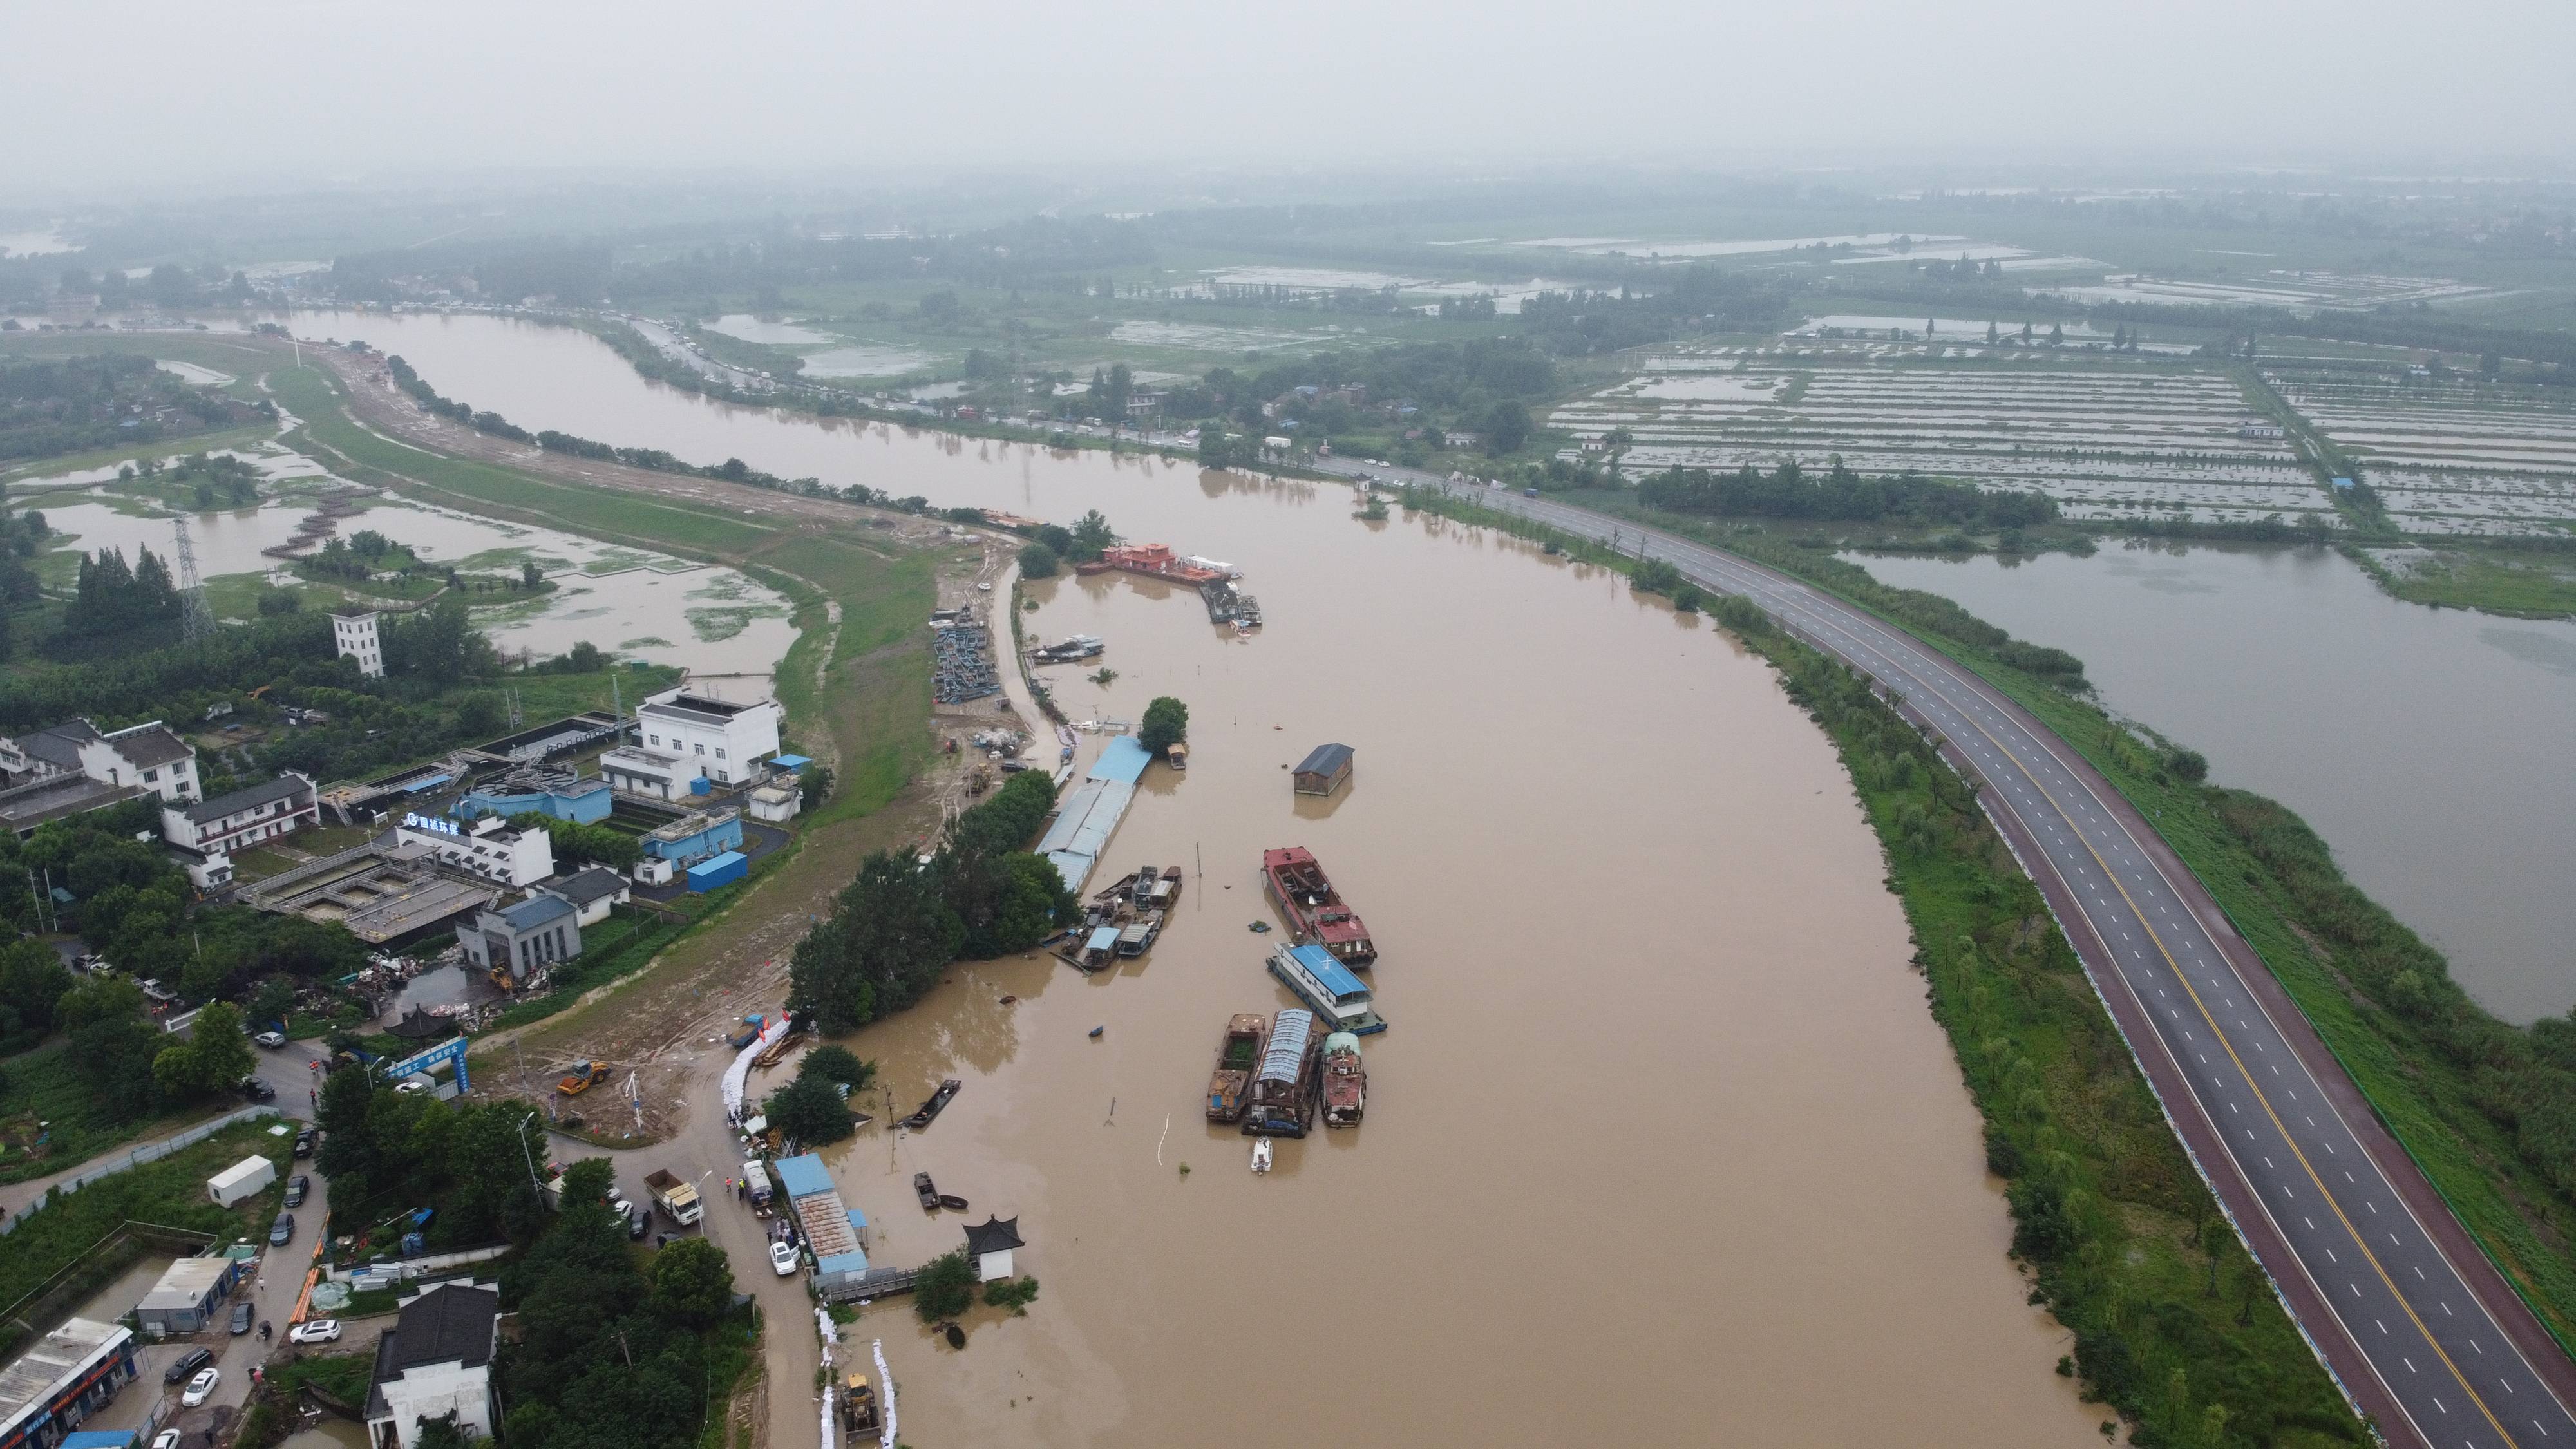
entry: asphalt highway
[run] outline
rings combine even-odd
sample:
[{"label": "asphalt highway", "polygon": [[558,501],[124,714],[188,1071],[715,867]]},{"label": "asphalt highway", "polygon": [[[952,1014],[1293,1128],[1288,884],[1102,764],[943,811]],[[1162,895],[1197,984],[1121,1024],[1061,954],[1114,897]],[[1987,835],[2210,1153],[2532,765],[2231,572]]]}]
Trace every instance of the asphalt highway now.
[{"label": "asphalt highway", "polygon": [[2208,895],[2129,805],[2059,738],[1962,666],[1853,605],[1741,558],[1543,499],[1416,477],[1483,504],[1671,562],[1702,588],[1749,597],[1788,630],[1874,679],[1981,784],[1981,800],[2047,898],[2200,1168],[2344,1390],[2391,1440],[2450,1449],[2576,1444],[2576,1418],[2565,1405],[2571,1364],[2445,1209],[2418,1169],[2365,1114],[2360,1096]]}]

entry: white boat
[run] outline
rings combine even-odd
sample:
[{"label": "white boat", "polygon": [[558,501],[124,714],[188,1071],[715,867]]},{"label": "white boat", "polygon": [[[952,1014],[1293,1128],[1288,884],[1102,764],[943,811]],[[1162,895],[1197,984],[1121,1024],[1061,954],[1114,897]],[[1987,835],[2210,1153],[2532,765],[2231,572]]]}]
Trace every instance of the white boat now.
[{"label": "white boat", "polygon": [[1256,1174],[1267,1174],[1271,1169],[1273,1158],[1273,1149],[1271,1139],[1264,1137],[1256,1140],[1251,1153],[1251,1169]]}]

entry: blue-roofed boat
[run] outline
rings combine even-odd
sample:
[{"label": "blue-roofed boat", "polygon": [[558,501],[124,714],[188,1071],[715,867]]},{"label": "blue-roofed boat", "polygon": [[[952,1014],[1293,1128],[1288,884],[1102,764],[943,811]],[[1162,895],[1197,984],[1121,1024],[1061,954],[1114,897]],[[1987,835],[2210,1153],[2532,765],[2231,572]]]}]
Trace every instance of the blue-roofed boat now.
[{"label": "blue-roofed boat", "polygon": [[1370,990],[1351,970],[1320,944],[1284,944],[1269,957],[1269,971],[1322,1019],[1328,1030],[1364,1035],[1384,1031],[1388,1023],[1374,1011]]}]

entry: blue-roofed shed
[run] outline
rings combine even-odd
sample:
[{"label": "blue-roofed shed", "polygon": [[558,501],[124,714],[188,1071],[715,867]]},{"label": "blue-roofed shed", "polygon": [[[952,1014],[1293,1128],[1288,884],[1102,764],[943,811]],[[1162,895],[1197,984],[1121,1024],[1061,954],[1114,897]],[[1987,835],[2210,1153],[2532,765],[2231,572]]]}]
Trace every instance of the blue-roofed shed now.
[{"label": "blue-roofed shed", "polygon": [[1337,997],[1356,992],[1364,992],[1368,989],[1347,966],[1321,945],[1309,943],[1291,947],[1291,953],[1327,990]]},{"label": "blue-roofed shed", "polygon": [[777,767],[801,774],[813,761],[808,757],[792,754],[781,754],[772,757],[770,763]]},{"label": "blue-roofed shed", "polygon": [[1152,756],[1135,738],[1124,736],[1111,739],[1090,771],[1090,778],[1115,781],[1132,785],[1139,781]]},{"label": "blue-roofed shed", "polygon": [[2332,486],[2338,490],[2351,490],[2355,485],[2354,479],[2347,477],[2337,477],[2332,479]]},{"label": "blue-roofed shed", "polygon": [[820,1157],[812,1153],[777,1160],[772,1165],[789,1200],[835,1191],[834,1185]]},{"label": "blue-roofed shed", "polygon": [[871,1269],[863,1250],[853,1249],[817,1259],[815,1272],[819,1275],[842,1273],[864,1274]]}]

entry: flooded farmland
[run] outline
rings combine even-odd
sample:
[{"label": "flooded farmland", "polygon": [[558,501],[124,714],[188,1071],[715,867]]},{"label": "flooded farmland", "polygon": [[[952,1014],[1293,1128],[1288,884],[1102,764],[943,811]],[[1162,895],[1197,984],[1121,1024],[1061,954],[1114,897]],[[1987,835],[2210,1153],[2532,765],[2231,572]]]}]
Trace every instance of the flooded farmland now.
[{"label": "flooded farmland", "polygon": [[[737,572],[567,534],[376,495],[366,499],[364,512],[340,521],[339,537],[373,528],[433,563],[472,572],[515,573],[526,561],[538,564],[556,586],[551,595],[478,612],[478,621],[500,649],[547,657],[586,640],[623,657],[684,666],[701,674],[762,679],[795,640],[786,599]],[[201,578],[252,574],[283,585],[297,581],[286,561],[262,553],[293,538],[299,521],[313,510],[318,489],[335,481],[306,459],[261,450],[245,454],[261,466],[268,498],[256,507],[190,511],[188,518]],[[10,505],[41,511],[63,545],[85,552],[117,547],[131,558],[144,547],[169,560],[174,554],[174,523],[157,505],[104,489],[114,470],[103,468],[10,484]]]},{"label": "flooded farmland", "polygon": [[[1177,919],[1144,960],[1088,980],[1044,957],[959,966],[927,1002],[853,1040],[904,1107],[949,1075],[966,1088],[925,1134],[867,1132],[829,1154],[845,1196],[877,1225],[874,1260],[905,1265],[959,1246],[962,1216],[918,1213],[910,1173],[1018,1222],[1043,1296],[1022,1320],[976,1309],[962,1354],[929,1337],[900,1302],[867,1310],[856,1334],[886,1338],[908,1439],[930,1443],[1642,1442],[2083,1444],[2096,1418],[2049,1368],[2068,1347],[2003,1256],[2010,1228],[1946,1043],[1929,1018],[1877,848],[1827,742],[1783,697],[1765,665],[1599,573],[1439,521],[1356,522],[1343,487],[1257,484],[1176,464],[791,421],[645,385],[589,338],[482,319],[358,317],[303,324],[402,352],[434,384],[532,426],[1057,518],[1098,506],[1126,533],[1242,565],[1270,623],[1248,640],[1211,627],[1196,597],[1120,577],[1039,582],[1033,634],[1100,633],[1117,681],[1057,680],[1069,713],[1134,718],[1158,692],[1190,702],[1194,761],[1185,778],[1155,767],[1103,865],[1180,864],[1187,878]],[[1262,970],[1257,852],[1288,843],[1315,849],[1383,948],[1366,1125],[1283,1145],[1272,1176],[1250,1176],[1244,1138],[1202,1122],[1202,1090],[1228,1014],[1289,1004]],[[1329,801],[1293,799],[1284,766],[1328,739],[1356,747],[1355,783]]]},{"label": "flooded farmland", "polygon": [[2576,854],[2564,823],[2576,812],[2576,778],[2564,766],[2565,721],[2576,718],[2576,623],[2507,619],[2391,599],[2342,556],[2321,551],[2109,548],[2088,560],[2053,554],[2007,568],[1988,557],[1962,562],[1880,557],[1855,559],[1889,584],[1938,591],[2019,636],[2075,652],[2108,705],[2207,755],[2213,781],[2277,797],[2314,825],[2354,881],[2450,956],[2455,978],[2491,1011],[2521,1022],[2576,1006],[2576,901],[2564,888]]}]

